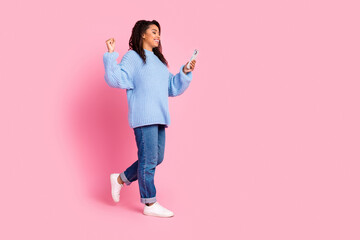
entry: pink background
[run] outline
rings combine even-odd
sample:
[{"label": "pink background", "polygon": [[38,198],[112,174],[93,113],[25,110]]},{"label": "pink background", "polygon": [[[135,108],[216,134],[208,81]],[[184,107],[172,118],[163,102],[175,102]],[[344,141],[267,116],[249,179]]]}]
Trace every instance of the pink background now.
[{"label": "pink background", "polygon": [[[359,175],[360,159],[359,67],[360,61],[359,2],[346,0],[272,1],[154,1],[36,1],[8,1],[1,6],[1,156],[1,239],[215,239],[219,238],[264,240],[343,239],[360,239]],[[181,64],[187,63],[195,47],[200,50],[191,85],[183,95],[169,99],[171,124],[166,133],[165,161],[157,168],[155,179],[158,201],[176,213],[172,219],[165,219],[143,216],[137,182],[123,189],[120,204],[113,204],[110,193],[109,173],[122,171],[136,160],[136,146],[133,130],[128,126],[126,94],[124,90],[111,88],[105,83],[102,56],[106,50],[105,39],[116,38],[116,49],[122,57],[127,50],[132,27],[140,19],[157,20],[161,23],[163,52],[169,63],[171,73],[178,73]]]}]

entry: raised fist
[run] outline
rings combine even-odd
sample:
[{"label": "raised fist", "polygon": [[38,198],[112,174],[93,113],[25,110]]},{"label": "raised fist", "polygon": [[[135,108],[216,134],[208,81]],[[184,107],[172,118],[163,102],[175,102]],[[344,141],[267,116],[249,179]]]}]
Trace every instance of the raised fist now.
[{"label": "raised fist", "polygon": [[112,53],[110,52],[114,52],[115,48],[115,39],[113,38],[109,38],[111,39],[106,40],[106,43],[108,51],[108,52]]}]

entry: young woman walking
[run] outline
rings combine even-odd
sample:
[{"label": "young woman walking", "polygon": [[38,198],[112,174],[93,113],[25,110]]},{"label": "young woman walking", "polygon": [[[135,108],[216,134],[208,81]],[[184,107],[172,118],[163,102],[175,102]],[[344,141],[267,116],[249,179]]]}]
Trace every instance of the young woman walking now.
[{"label": "young woman walking", "polygon": [[158,203],[156,197],[156,189],[154,183],[154,176],[156,167],[163,161],[165,146],[165,130],[170,124],[170,119],[168,105],[168,97],[180,96],[188,87],[192,79],[192,72],[195,67],[196,60],[191,61],[190,65],[190,69],[185,68],[188,63],[181,66],[179,73],[175,75],[169,72],[167,60],[163,57],[160,36],[160,25],[156,20],[151,21],[141,20],[136,22],[129,41],[129,49],[124,55],[119,65],[116,60],[120,54],[114,51],[115,45],[115,39],[111,38],[106,41],[108,51],[103,56],[103,60],[105,68],[105,81],[110,87],[126,89],[128,108],[128,119],[130,127],[133,128],[138,151],[138,159],[123,172],[110,174],[111,189],[112,197],[115,202],[119,202],[120,198],[120,191],[124,184],[129,185],[134,181],[138,180],[140,195],[140,201],[145,204],[143,212],[146,215],[162,217],[171,217],[175,214]]}]

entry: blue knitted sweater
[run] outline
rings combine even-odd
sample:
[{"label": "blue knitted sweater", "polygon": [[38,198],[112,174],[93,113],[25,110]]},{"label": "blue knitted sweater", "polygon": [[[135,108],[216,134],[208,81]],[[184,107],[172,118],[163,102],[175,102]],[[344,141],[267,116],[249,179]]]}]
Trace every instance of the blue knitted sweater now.
[{"label": "blue knitted sweater", "polygon": [[143,61],[139,54],[135,50],[130,50],[125,53],[119,65],[116,60],[119,56],[119,53],[115,51],[111,53],[107,52],[103,55],[103,59],[105,70],[105,81],[110,87],[117,88],[126,89],[128,108],[128,120],[131,128],[154,124],[164,124],[166,128],[170,125],[170,119],[168,103],[168,96],[173,97],[182,94],[188,87],[192,79],[192,72],[185,74],[182,69],[185,65],[181,65],[180,72],[175,75],[171,73],[168,69],[152,51],[144,49],[146,58],[146,65]]}]

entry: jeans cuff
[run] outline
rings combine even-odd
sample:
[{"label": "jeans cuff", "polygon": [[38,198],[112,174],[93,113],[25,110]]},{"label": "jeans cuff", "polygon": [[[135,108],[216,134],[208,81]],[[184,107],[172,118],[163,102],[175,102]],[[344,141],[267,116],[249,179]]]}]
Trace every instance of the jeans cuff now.
[{"label": "jeans cuff", "polygon": [[120,176],[121,179],[126,185],[130,185],[131,183],[126,177],[123,171],[122,173],[121,171]]},{"label": "jeans cuff", "polygon": [[143,204],[148,203],[152,203],[156,202],[156,197],[151,197],[153,198],[142,198],[140,199],[141,203],[145,203]]}]

